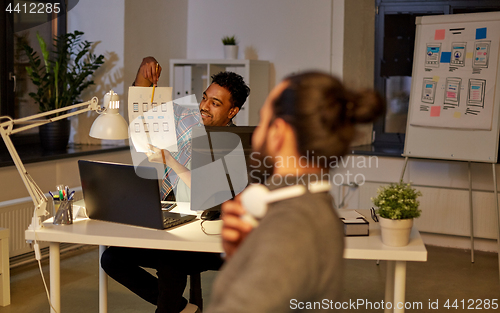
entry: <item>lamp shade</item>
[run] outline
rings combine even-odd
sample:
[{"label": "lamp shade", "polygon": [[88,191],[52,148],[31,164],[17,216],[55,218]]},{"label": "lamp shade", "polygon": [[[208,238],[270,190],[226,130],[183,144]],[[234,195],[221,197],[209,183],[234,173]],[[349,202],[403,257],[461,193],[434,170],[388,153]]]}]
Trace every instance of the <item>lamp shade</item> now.
[{"label": "lamp shade", "polygon": [[89,135],[94,138],[103,139],[113,140],[128,139],[128,126],[124,118],[118,113],[107,112],[98,116],[94,122],[91,128]]},{"label": "lamp shade", "polygon": [[111,90],[110,92],[106,94],[104,99],[105,111],[98,116],[92,126],[89,135],[92,137],[100,139],[117,140],[128,138],[128,126],[124,118],[119,113],[119,96]]}]

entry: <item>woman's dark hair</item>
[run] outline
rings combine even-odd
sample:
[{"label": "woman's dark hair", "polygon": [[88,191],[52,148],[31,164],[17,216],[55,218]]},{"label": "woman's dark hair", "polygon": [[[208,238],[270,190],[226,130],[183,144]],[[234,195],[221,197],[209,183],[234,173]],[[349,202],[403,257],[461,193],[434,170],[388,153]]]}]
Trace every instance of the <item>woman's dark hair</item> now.
[{"label": "woman's dark hair", "polygon": [[230,92],[231,96],[231,101],[233,105],[241,109],[247,98],[250,92],[250,88],[246,85],[241,75],[231,72],[221,72],[211,76],[212,82],[226,89]]},{"label": "woman's dark hair", "polygon": [[375,120],[384,110],[384,104],[382,99],[375,91],[369,90],[354,92],[346,89],[338,79],[328,74],[320,72],[306,72],[285,78],[285,81],[288,85],[281,95],[277,97],[273,104],[274,118],[281,118],[291,125],[296,135],[298,148],[301,155],[325,161],[314,164],[327,168],[329,163],[326,159],[343,156],[347,153],[350,145],[356,134],[355,123],[367,123]]}]

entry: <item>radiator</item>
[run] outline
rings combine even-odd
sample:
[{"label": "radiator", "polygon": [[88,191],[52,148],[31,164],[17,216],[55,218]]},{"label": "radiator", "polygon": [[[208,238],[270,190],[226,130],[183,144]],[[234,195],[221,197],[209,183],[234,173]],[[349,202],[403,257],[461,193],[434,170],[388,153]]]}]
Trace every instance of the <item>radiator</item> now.
[{"label": "radiator", "polygon": [[[0,227],[9,229],[10,234],[9,241],[9,257],[11,258],[33,251],[25,239],[25,231],[31,222],[34,210],[34,205],[30,197],[16,199],[0,202]],[[71,189],[76,190],[75,197],[75,201],[82,199],[81,188]],[[49,245],[46,243],[40,242],[40,247],[42,248]]]},{"label": "radiator", "polygon": [[8,228],[10,232],[9,243],[9,256],[12,257],[20,255],[31,251],[30,247],[26,242],[24,232],[28,227],[31,222],[31,219],[33,215],[34,207],[33,203],[30,197],[6,201],[0,203],[0,227]]}]

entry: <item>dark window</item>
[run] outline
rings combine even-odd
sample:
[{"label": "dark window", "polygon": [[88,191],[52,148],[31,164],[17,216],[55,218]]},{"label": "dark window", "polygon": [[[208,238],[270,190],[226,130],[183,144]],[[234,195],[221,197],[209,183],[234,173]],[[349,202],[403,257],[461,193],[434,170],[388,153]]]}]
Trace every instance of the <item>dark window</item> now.
[{"label": "dark window", "polygon": [[[60,3],[60,13],[56,14],[51,10],[45,10],[53,13],[38,13],[44,5],[54,1],[18,1],[0,0],[0,116],[9,116],[13,118],[19,118],[39,113],[38,106],[28,94],[36,89],[27,75],[26,68],[27,64],[27,58],[21,46],[21,42],[27,42],[41,55],[36,35],[38,32],[45,40],[49,48],[52,44],[52,40],[55,35],[66,33],[66,6],[65,2]],[[15,136],[13,140],[18,142],[33,141],[29,133],[37,132],[36,128]],[[23,4],[27,7],[29,12],[30,4],[37,5],[37,14],[21,14],[14,10],[19,3],[18,9],[23,10]],[[8,11],[9,3],[11,11]]]}]

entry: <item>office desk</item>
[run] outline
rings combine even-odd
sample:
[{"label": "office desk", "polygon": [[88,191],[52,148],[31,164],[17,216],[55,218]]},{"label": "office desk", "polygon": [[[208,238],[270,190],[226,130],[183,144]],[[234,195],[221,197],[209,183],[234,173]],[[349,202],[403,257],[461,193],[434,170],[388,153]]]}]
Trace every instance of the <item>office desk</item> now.
[{"label": "office desk", "polygon": [[365,216],[370,223],[369,230],[370,236],[350,236],[345,238],[345,243],[344,258],[349,259],[377,260],[388,260],[384,303],[390,302],[396,305],[399,303],[403,303],[403,308],[384,309],[384,312],[404,312],[406,276],[406,261],[427,261],[427,251],[419,233],[415,226],[410,233],[410,241],[408,245],[404,247],[392,247],[384,245],[381,240],[380,229],[379,223],[375,223],[370,217],[370,210],[356,210]]},{"label": "office desk", "polygon": [[[93,245],[99,245],[99,256],[103,253],[107,246],[117,246],[141,248],[209,252],[219,253],[223,251],[219,236],[208,236],[203,233],[200,226],[201,221],[198,219],[193,222],[172,228],[166,231],[140,227],[136,227],[120,224],[87,219],[78,219],[71,225],[53,225],[51,219],[43,223],[44,228],[36,231],[36,240],[49,242],[50,274],[50,292],[52,305],[58,313],[61,313],[60,280],[60,243],[67,243]],[[99,312],[107,313],[107,276],[100,266],[99,268]],[[204,226],[208,232],[219,233],[221,222],[204,223]],[[189,208],[189,203],[179,203],[173,211],[195,214]],[[25,235],[26,240],[35,240],[35,232],[31,230],[26,230]],[[84,205],[81,201],[74,204]]]},{"label": "office desk", "polygon": [[[37,240],[49,242],[50,252],[50,290],[52,306],[60,313],[60,266],[59,243],[66,243],[100,245],[100,256],[107,246],[118,246],[208,252],[223,252],[219,236],[207,236],[201,230],[199,219],[191,223],[165,231],[131,226],[86,219],[76,220],[73,225],[54,225],[48,221],[44,223],[44,228],[35,232]],[[406,261],[427,261],[427,252],[416,228],[412,229],[410,244],[405,247],[397,248],[385,246],[381,242],[378,223],[370,222],[370,236],[358,237],[346,237],[345,243],[344,258],[349,259],[382,260],[388,260],[385,302],[404,303],[405,299]],[[107,313],[107,274],[99,267],[99,312]],[[210,233],[216,233],[221,226],[221,222],[210,222],[206,227]],[[176,212],[188,212],[190,206],[186,203],[177,205]],[[35,239],[35,233],[31,230],[26,230],[25,235],[27,240]],[[385,310],[385,312],[405,312],[396,308],[395,310]],[[362,213],[370,214],[361,210]]]}]

